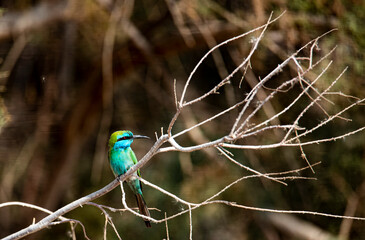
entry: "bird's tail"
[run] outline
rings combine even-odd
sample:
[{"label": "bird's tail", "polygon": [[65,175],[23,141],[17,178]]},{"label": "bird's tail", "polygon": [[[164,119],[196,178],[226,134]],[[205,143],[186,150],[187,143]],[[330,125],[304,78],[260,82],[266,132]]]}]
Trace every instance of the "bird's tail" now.
[{"label": "bird's tail", "polygon": [[[137,203],[140,213],[146,216],[150,217],[150,214],[146,203],[142,195],[138,193],[136,194],[135,194],[137,202]],[[145,223],[146,227],[151,227],[151,224],[149,220],[145,219],[143,219]]]}]

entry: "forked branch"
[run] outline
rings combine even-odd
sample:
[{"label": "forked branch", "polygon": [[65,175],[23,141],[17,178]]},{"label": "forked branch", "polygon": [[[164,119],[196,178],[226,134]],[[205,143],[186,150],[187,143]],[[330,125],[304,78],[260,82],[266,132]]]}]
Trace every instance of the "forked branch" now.
[{"label": "forked branch", "polygon": [[[307,74],[318,69],[323,62],[334,52],[335,48],[321,57],[316,57],[315,51],[321,39],[332,31],[326,33],[310,41],[296,52],[289,56],[268,74],[259,81],[252,89],[233,105],[198,122],[194,125],[180,131],[174,132],[175,123],[180,119],[180,115],[187,107],[192,108],[198,103],[221,90],[225,85],[230,84],[232,77],[242,71],[244,76],[252,57],[255,53],[269,26],[283,15],[273,19],[271,15],[266,24],[233,38],[227,40],[219,44],[207,52],[197,64],[186,81],[181,93],[182,97],[178,98],[178,90],[174,80],[174,98],[176,110],[170,122],[166,132],[161,131],[160,137],[156,133],[156,142],[144,157],[126,173],[103,188],[86,196],[74,201],[52,213],[40,221],[4,238],[5,239],[19,239],[56,223],[57,218],[61,221],[75,221],[61,217],[65,214],[80,206],[84,205],[109,192],[129,177],[138,169],[142,168],[156,154],[172,151],[187,152],[197,151],[207,148],[214,148],[228,160],[238,167],[246,170],[249,174],[235,180],[207,199],[199,203],[191,203],[164,189],[143,179],[140,179],[143,183],[172,198],[186,206],[186,209],[172,215],[159,219],[144,216],[127,206],[123,187],[122,186],[123,204],[126,210],[139,217],[147,219],[155,223],[162,223],[184,214],[189,214],[189,235],[191,240],[193,228],[192,215],[194,209],[210,204],[224,204],[229,206],[251,210],[280,213],[303,214],[308,214],[339,218],[344,218],[364,221],[365,218],[342,216],[317,212],[268,209],[246,206],[242,204],[221,200],[215,200],[225,191],[241,181],[253,178],[263,178],[286,185],[285,180],[313,179],[292,174],[307,169],[312,169],[317,164],[310,164],[304,153],[302,146],[341,139],[365,130],[365,126],[327,138],[318,138],[310,141],[304,138],[337,118],[348,121],[341,115],[354,107],[364,104],[365,99],[352,96],[339,92],[329,92],[333,87],[343,76],[345,69],[323,90],[319,90],[315,87],[323,78],[332,65],[331,61],[323,68],[314,80],[310,81],[306,79]],[[193,99],[186,101],[187,91],[193,83],[193,77],[196,71],[212,52],[222,46],[247,36],[261,29],[260,34],[255,40],[249,53],[239,65],[227,76],[209,91]],[[309,166],[305,168],[276,173],[262,173],[240,163],[231,156],[229,149],[267,149],[279,147],[298,147]],[[236,116],[230,123],[230,129],[216,139],[190,146],[182,146],[179,142],[178,138],[213,121],[220,125],[219,119],[229,113],[232,114],[233,110],[237,110]],[[257,116],[264,105],[272,101],[280,94],[286,94],[297,85],[301,89],[289,104],[280,109],[272,116],[262,119]],[[270,89],[264,86],[280,73],[292,60],[299,71],[295,77],[283,81],[275,88]],[[329,114],[323,105],[322,101],[334,103],[326,98],[330,95],[334,95],[354,101],[336,113]],[[317,106],[325,116],[320,123],[308,129],[301,126],[301,121],[309,110]],[[267,144],[248,145],[241,141],[248,138],[266,134],[274,130],[282,133],[275,142]],[[281,124],[280,120],[283,115],[296,107],[301,109],[291,123]],[[107,213],[101,209],[105,216],[105,227],[109,223],[116,232],[115,227]],[[257,95],[259,91],[271,91],[260,101]],[[310,102],[303,107],[298,104],[304,98]],[[309,56],[303,56],[306,48],[310,49]],[[307,65],[301,64],[302,60],[309,61]],[[8,206],[1,203],[0,208]],[[168,146],[162,147],[163,144],[169,144]]]}]

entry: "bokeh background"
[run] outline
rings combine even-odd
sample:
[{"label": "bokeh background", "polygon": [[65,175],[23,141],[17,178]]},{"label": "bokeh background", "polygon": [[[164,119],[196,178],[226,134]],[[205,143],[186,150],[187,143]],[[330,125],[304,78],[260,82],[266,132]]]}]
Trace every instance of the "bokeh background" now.
[{"label": "bokeh background", "polygon": [[[107,163],[106,147],[109,134],[116,130],[125,129],[154,138],[155,133],[166,128],[175,111],[173,84],[175,78],[180,93],[187,77],[198,61],[211,47],[224,40],[250,30],[264,23],[272,11],[276,17],[284,11],[285,15],[268,29],[264,39],[252,59],[247,79],[255,79],[264,76],[303,44],[331,29],[338,29],[320,41],[320,55],[337,45],[336,52],[331,56],[334,66],[326,75],[324,85],[328,83],[348,65],[348,71],[334,89],[364,99],[365,5],[362,0],[328,0],[314,1],[292,0],[243,1],[235,0],[165,0],[115,1],[109,0],[59,1],[16,0],[2,2],[0,9],[0,202],[21,201],[38,205],[53,211],[70,202],[99,189],[114,179]],[[288,186],[258,179],[243,181],[224,193],[220,198],[245,205],[278,209],[318,211],[327,213],[365,217],[365,151],[365,134],[362,132],[346,139],[303,148],[310,162],[323,162],[315,168],[315,175],[307,170],[301,174],[318,179],[306,181],[290,181]],[[141,170],[144,178],[191,202],[202,201],[234,180],[248,173],[226,160],[213,149],[191,153],[169,153],[157,155]],[[193,239],[302,239],[294,229],[290,231],[275,224],[274,219],[265,213],[238,209],[222,205],[210,205],[193,211]],[[197,72],[189,88],[188,98],[204,93],[235,68],[237,63],[247,55],[251,46],[253,35],[222,47],[214,58],[210,56]],[[261,172],[278,172],[307,166],[298,148],[281,148],[272,150],[248,151],[233,151],[238,161]],[[252,87],[245,80],[238,89],[241,76],[234,77],[229,85],[219,94],[188,110],[177,123],[175,132],[232,104]],[[365,222],[306,215],[292,216],[291,222],[298,221],[324,233],[345,239],[362,239],[365,235]],[[152,229],[146,229],[142,221],[128,213],[110,213],[122,239],[166,239],[165,224],[153,225]],[[0,208],[0,238],[27,226],[45,215],[36,211],[20,207]],[[344,114],[353,122],[337,120],[315,133],[312,139],[333,136],[364,126],[364,107],[359,106]],[[102,239],[104,218],[96,207],[85,206],[65,215],[83,222],[90,239]],[[187,208],[151,188],[145,186],[144,193],[148,205],[161,211],[152,211],[152,215],[159,218]],[[180,139],[182,144],[190,145],[221,136],[233,119],[228,116],[221,121],[209,124],[196,134],[192,134]],[[168,221],[170,238],[186,240],[189,236],[188,214]],[[62,224],[39,232],[26,239],[69,239],[69,224]],[[121,209],[121,191],[117,188],[94,202]],[[140,140],[134,143],[134,150],[139,158],[152,146],[153,141]],[[305,125],[312,126],[324,118],[322,111],[309,111]],[[336,104],[326,106],[332,113],[349,104],[349,98],[332,98]],[[290,96],[283,96],[272,103],[276,109],[287,103]],[[295,77],[295,71],[288,69],[277,79]],[[108,226],[108,239],[117,239],[112,229]],[[134,198],[128,191],[128,204],[135,206]],[[76,228],[77,238],[83,238],[80,226]],[[263,138],[270,141],[276,137],[268,135]],[[292,111],[287,118],[294,117],[298,112]]]}]

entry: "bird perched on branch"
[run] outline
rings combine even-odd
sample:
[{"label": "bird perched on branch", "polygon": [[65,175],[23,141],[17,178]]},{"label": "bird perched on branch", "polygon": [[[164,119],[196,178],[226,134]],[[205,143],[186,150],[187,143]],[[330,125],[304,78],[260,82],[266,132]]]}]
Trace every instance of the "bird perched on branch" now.
[{"label": "bird perched on branch", "polygon": [[[108,157],[111,168],[115,176],[119,176],[125,173],[134,165],[138,162],[136,157],[133,151],[130,147],[134,139],[148,138],[150,137],[139,135],[135,135],[130,131],[115,131],[110,137],[108,147]],[[146,216],[150,217],[150,214],[142,193],[142,186],[140,180],[136,177],[141,175],[139,169],[135,172],[126,180],[129,186],[135,195],[140,213]],[[145,225],[150,228],[151,226],[150,220],[144,219]]]}]

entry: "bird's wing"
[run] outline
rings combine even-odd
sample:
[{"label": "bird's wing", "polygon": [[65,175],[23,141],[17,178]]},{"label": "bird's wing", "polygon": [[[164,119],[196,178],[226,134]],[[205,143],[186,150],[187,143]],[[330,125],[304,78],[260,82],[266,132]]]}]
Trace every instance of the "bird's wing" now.
[{"label": "bird's wing", "polygon": [[[130,156],[130,157],[132,160],[134,165],[138,163],[138,161],[136,157],[134,152],[133,151],[132,149],[130,152],[129,150]],[[141,176],[140,171],[138,168],[137,173],[140,178]]]}]

